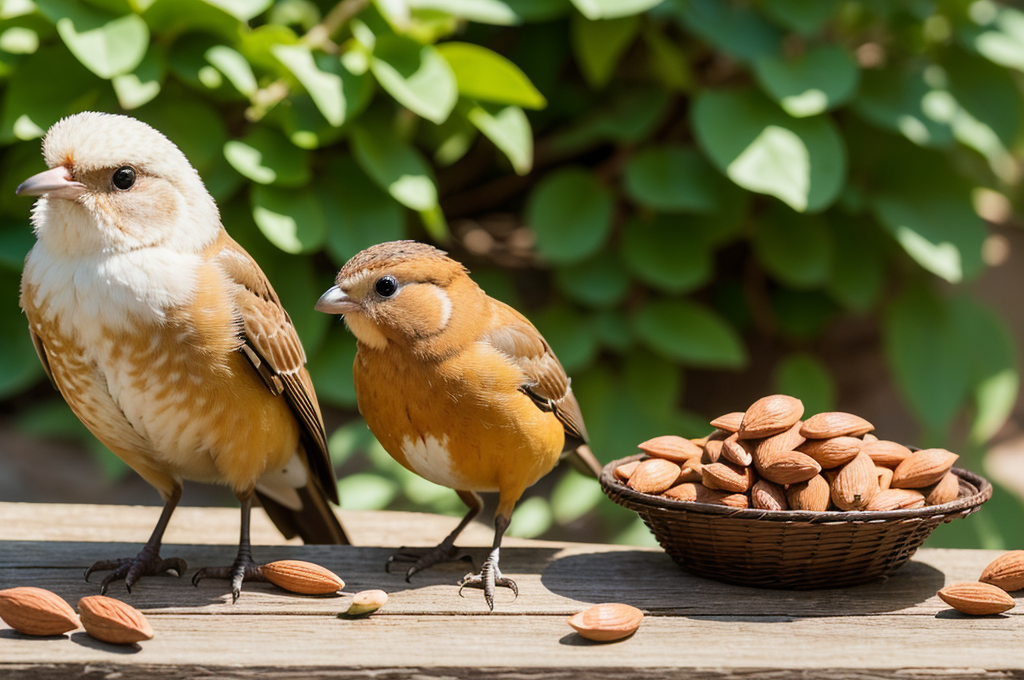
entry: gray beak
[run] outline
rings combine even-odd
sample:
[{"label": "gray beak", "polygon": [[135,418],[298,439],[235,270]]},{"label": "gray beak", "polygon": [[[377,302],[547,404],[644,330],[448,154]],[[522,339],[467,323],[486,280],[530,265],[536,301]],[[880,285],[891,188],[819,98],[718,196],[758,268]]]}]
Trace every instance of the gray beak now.
[{"label": "gray beak", "polygon": [[15,191],[16,195],[37,196],[47,195],[53,197],[73,200],[82,195],[86,189],[84,185],[73,180],[69,170],[63,166],[59,166],[35,175],[29,178],[19,185]]},{"label": "gray beak", "polygon": [[358,302],[348,297],[346,293],[337,286],[334,286],[329,289],[320,297],[315,306],[315,310],[329,314],[338,314],[343,315],[352,312],[359,311],[361,308]]}]

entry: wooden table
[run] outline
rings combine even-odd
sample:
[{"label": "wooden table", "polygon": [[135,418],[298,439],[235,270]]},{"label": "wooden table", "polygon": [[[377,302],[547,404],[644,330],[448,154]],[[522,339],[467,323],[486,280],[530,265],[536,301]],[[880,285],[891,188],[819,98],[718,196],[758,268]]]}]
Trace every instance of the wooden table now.
[{"label": "wooden table", "polygon": [[[693,576],[679,569],[658,549],[509,539],[501,557],[504,571],[519,582],[520,598],[499,588],[494,614],[487,613],[480,590],[468,590],[462,599],[453,584],[467,571],[464,564],[444,565],[414,577],[412,584],[382,570],[386,558],[398,545],[431,545],[448,532],[456,519],[398,512],[342,512],[342,518],[358,547],[304,546],[283,541],[263,514],[254,512],[253,536],[257,560],[299,558],[325,565],[345,579],[347,592],[379,587],[390,593],[389,605],[367,620],[343,620],[335,616],[347,606],[344,599],[293,596],[264,583],[247,584],[239,601],[232,606],[225,581],[207,580],[196,590],[186,578],[152,577],[143,580],[130,596],[119,583],[109,593],[145,611],[157,634],[153,640],[128,648],[98,642],[81,631],[57,638],[29,639],[0,624],[0,677],[45,680],[51,678],[173,678],[472,677],[709,678],[734,677],[869,678],[898,675],[913,678],[1024,678],[1024,606],[999,617],[967,618],[948,609],[934,594],[946,583],[975,579],[996,552],[924,549],[892,578],[875,584],[833,591],[787,592],[731,586]],[[98,588],[81,580],[84,567],[97,559],[134,554],[150,532],[159,512],[158,508],[0,503],[0,588],[31,584],[53,590],[73,604]],[[229,563],[234,557],[238,518],[235,510],[180,508],[167,531],[164,555],[185,557],[191,568]],[[640,606],[648,615],[635,636],[615,644],[594,644],[581,639],[566,625],[565,617],[592,604],[611,600]],[[464,535],[464,545],[489,546],[491,529],[475,524]],[[470,549],[480,563],[486,549]]]}]

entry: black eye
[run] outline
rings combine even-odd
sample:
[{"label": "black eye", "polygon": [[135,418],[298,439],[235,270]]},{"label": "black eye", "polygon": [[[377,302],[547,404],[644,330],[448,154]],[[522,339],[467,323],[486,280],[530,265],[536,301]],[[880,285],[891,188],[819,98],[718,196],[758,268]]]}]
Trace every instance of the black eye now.
[{"label": "black eye", "polygon": [[376,281],[375,286],[376,292],[383,297],[391,297],[397,292],[398,286],[397,280],[392,275],[386,275]]},{"label": "black eye", "polygon": [[112,178],[112,182],[117,189],[122,190],[127,190],[131,188],[135,182],[136,178],[135,170],[129,166],[123,166],[114,171]]}]

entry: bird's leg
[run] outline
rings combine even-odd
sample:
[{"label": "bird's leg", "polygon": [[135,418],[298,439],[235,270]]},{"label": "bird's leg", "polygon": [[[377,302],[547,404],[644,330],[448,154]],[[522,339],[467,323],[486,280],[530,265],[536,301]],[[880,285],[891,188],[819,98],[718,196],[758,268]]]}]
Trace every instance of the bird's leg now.
[{"label": "bird's leg", "polygon": [[495,519],[495,536],[492,550],[484,563],[479,574],[467,574],[459,583],[459,594],[462,595],[462,590],[466,587],[479,587],[483,589],[486,603],[491,611],[493,611],[495,586],[509,587],[518,598],[518,586],[512,579],[503,576],[499,567],[499,556],[501,539],[510,522],[511,512],[502,512],[500,507]]},{"label": "bird's leg", "polygon": [[198,587],[201,580],[208,578],[229,579],[231,583],[232,602],[236,602],[241,593],[241,587],[244,580],[261,581],[265,579],[259,567],[252,558],[250,542],[250,520],[252,501],[252,495],[250,493],[239,497],[241,504],[241,525],[239,547],[236,559],[230,567],[208,567],[199,569],[192,578],[192,584]]},{"label": "bird's leg", "polygon": [[409,552],[404,549],[388,558],[386,565],[386,571],[390,572],[391,564],[396,562],[403,563],[413,563],[406,572],[405,578],[408,583],[413,575],[439,563],[455,561],[467,561],[472,563],[472,557],[467,554],[461,554],[454,544],[455,540],[465,528],[482,510],[483,502],[479,495],[471,491],[457,491],[458,495],[469,508],[467,513],[459,524],[441,543],[422,554]]},{"label": "bird's leg", "polygon": [[131,592],[133,586],[143,575],[157,575],[171,570],[179,577],[184,574],[187,568],[186,562],[178,557],[163,559],[159,554],[163,535],[171,516],[181,497],[182,487],[178,484],[166,499],[164,507],[159,520],[146,544],[134,558],[126,558],[98,561],[86,570],[84,579],[88,582],[92,573],[98,571],[111,571],[100,583],[100,594],[106,594],[109,585],[114,581],[123,579],[127,590]]}]

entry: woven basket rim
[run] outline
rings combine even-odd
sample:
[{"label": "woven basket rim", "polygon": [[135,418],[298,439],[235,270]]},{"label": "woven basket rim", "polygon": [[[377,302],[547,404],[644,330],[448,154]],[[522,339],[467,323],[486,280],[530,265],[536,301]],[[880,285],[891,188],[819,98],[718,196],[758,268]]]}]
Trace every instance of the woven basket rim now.
[{"label": "woven basket rim", "polygon": [[782,522],[835,523],[853,522],[857,523],[901,521],[936,517],[971,512],[989,499],[992,494],[992,485],[987,479],[967,470],[953,467],[951,471],[962,481],[974,489],[975,493],[944,504],[915,509],[884,511],[777,511],[749,508],[745,509],[715,504],[677,500],[641,493],[632,489],[615,477],[614,470],[620,465],[641,459],[646,455],[640,453],[609,462],[604,466],[600,479],[602,490],[616,503],[633,510],[641,508],[719,516],[725,518]]}]

